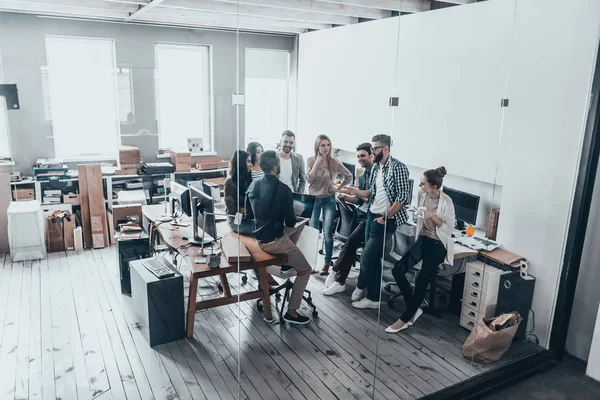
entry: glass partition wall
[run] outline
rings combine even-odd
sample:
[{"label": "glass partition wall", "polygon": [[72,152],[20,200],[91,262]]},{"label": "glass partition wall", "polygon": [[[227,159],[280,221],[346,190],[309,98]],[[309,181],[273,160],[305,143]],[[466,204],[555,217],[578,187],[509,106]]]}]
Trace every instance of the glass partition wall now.
[{"label": "glass partition wall", "polygon": [[[196,241],[215,236],[195,252],[152,247],[182,274],[186,338],[151,346],[145,337],[134,296],[122,294],[118,249],[55,250],[39,261],[25,260],[23,270],[6,256],[0,279],[6,321],[18,322],[3,329],[0,362],[42,372],[42,382],[30,375],[28,393],[15,384],[14,398],[50,393],[65,399],[86,391],[147,398],[300,399],[365,399],[460,398],[459,389],[551,348],[555,304],[561,277],[580,158],[588,151],[584,134],[598,43],[600,6],[589,0],[570,10],[534,0],[488,1],[442,8],[442,2],[387,1],[381,10],[360,0],[337,8],[323,0],[310,9],[296,1],[291,9],[241,1],[219,1],[220,27],[195,24],[206,12],[166,2],[135,23],[111,23],[0,13],[0,84],[18,84],[20,110],[0,111],[0,156],[16,164],[5,169],[30,175],[37,159],[61,157],[72,171],[78,164],[108,162],[124,174],[128,168],[118,155],[119,146],[137,146],[141,163],[173,161],[177,169],[166,184],[154,176],[113,175],[101,178],[108,213],[140,184],[145,210],[154,203],[162,217],[174,216],[169,203],[182,187],[197,204],[162,234],[175,235],[196,217],[199,222]],[[22,181],[10,188],[17,200],[28,192],[43,203],[51,202],[52,184]],[[189,152],[192,170],[179,169],[178,156],[163,155],[168,148],[178,154]],[[74,177],[60,193],[82,193]],[[26,289],[39,286],[41,292],[27,300]],[[9,368],[16,383],[25,368]],[[30,330],[29,343],[19,334]],[[17,345],[16,358],[7,352]],[[278,26],[263,22],[274,17]]]}]

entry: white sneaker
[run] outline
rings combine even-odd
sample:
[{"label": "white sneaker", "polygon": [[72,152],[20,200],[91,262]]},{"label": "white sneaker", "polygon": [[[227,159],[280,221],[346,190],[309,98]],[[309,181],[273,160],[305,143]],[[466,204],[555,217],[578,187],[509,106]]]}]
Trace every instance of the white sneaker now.
[{"label": "white sneaker", "polygon": [[377,309],[379,308],[379,302],[372,301],[366,298],[363,298],[363,299],[353,302],[352,305],[355,308],[364,309],[368,308]]},{"label": "white sneaker", "polygon": [[332,286],[335,282],[335,280],[337,276],[337,272],[333,271],[330,271],[325,281],[325,287],[328,288]]},{"label": "white sneaker", "polygon": [[337,293],[344,292],[345,290],[345,285],[341,284],[338,282],[334,282],[331,286],[327,288],[323,291],[323,295],[329,296]]},{"label": "white sneaker", "polygon": [[364,290],[362,290],[357,288],[356,287],[351,296],[351,301],[354,302],[358,301],[364,297]]}]

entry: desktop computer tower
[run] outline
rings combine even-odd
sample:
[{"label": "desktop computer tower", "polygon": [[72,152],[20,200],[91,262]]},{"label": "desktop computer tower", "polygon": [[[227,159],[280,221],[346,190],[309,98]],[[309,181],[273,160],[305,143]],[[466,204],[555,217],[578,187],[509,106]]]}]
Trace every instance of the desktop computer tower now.
[{"label": "desktop computer tower", "polygon": [[515,335],[515,339],[524,339],[526,335],[529,313],[531,307],[535,283],[535,279],[530,276],[523,278],[520,276],[520,272],[512,272],[504,274],[500,277],[500,281],[495,315],[497,316],[501,314],[516,311],[521,315],[522,321]]}]

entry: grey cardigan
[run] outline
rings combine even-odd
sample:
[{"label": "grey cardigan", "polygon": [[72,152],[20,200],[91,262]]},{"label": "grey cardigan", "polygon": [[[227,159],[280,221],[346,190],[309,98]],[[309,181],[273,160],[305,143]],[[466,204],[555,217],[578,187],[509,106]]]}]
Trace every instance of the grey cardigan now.
[{"label": "grey cardigan", "polygon": [[302,155],[291,151],[292,175],[292,184],[294,189],[293,192],[300,193],[305,193],[306,184],[305,175],[305,166]]}]

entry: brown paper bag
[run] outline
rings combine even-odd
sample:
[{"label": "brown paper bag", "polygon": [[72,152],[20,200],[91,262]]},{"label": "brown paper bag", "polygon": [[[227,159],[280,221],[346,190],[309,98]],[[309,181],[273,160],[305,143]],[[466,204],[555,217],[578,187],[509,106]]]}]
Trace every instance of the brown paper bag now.
[{"label": "brown paper bag", "polygon": [[[497,317],[486,319],[480,319],[477,325],[473,330],[463,345],[463,353],[464,357],[482,363],[486,363],[499,360],[510,347],[515,334],[520,324],[522,319],[518,312],[511,312],[513,313],[503,314]],[[495,330],[500,326],[507,321],[511,321],[512,326],[499,330]]]}]

